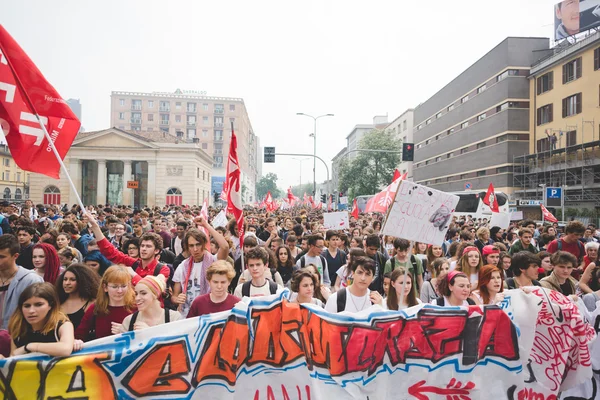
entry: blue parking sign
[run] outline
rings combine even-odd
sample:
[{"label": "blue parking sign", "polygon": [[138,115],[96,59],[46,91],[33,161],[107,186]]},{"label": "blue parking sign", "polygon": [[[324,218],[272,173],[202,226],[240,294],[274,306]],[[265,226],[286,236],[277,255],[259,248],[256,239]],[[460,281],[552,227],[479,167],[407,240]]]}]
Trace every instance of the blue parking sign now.
[{"label": "blue parking sign", "polygon": [[555,207],[560,207],[562,204],[562,188],[558,187],[547,187],[546,190],[546,206]]}]

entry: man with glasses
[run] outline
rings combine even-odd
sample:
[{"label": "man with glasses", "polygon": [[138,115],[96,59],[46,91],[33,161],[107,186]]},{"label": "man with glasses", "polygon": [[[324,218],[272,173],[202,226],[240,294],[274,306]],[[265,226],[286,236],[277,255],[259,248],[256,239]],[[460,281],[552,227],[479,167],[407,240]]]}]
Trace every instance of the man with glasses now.
[{"label": "man with glasses", "polygon": [[321,275],[322,283],[327,286],[331,286],[331,282],[326,259],[321,254],[324,247],[324,240],[322,236],[314,234],[316,235],[309,235],[307,238],[308,252],[299,259],[296,264],[296,269],[301,269],[310,264],[316,265],[318,270]]}]

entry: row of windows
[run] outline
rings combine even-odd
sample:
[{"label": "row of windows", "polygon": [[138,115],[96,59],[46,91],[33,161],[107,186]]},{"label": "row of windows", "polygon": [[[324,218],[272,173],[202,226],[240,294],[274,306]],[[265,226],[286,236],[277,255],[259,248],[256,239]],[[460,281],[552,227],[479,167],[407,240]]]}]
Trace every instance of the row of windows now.
[{"label": "row of windows", "polygon": [[[529,134],[507,134],[495,138],[480,142],[475,145],[467,146],[461,149],[457,154],[463,154],[479,149],[486,147],[488,144],[499,143],[509,140],[529,140]],[[415,164],[414,167],[417,168],[425,166],[451,158],[455,155],[455,151],[453,151],[422,162]]]},{"label": "row of windows", "polygon": [[[567,84],[582,77],[583,62],[581,56],[562,65],[562,83]],[[537,86],[536,91],[537,95],[545,93],[553,89],[554,85],[554,75],[553,71],[551,71],[537,78]],[[600,70],[600,47],[594,50],[594,71]]]},{"label": "row of windows", "polygon": [[[131,99],[131,106],[132,110],[142,110],[143,101],[140,99]],[[186,102],[186,112],[196,112],[197,110],[198,103],[192,102]],[[170,101],[159,101],[159,109],[162,111],[170,111]],[[214,104],[214,113],[223,113],[225,108],[224,104]],[[155,104],[155,100],[147,100],[147,108],[154,108]],[[181,110],[183,106],[181,102],[175,102],[175,109]],[[203,103],[202,107],[204,111],[209,111],[209,103]],[[119,99],[119,106],[126,106],[126,99]],[[229,104],[229,111],[234,113],[235,109],[235,104]]]},{"label": "row of windows", "polygon": [[[142,112],[131,112],[131,123],[136,124],[142,124]],[[169,124],[170,118],[170,114],[159,114],[159,118],[160,124]],[[195,124],[197,123],[197,119],[196,115],[187,115],[185,120],[188,125]],[[213,121],[215,126],[223,126],[224,122],[224,117],[220,116],[215,116]],[[155,122],[154,114],[150,113],[147,116],[147,122]],[[177,114],[179,115],[175,115],[175,123],[182,123],[182,115]],[[202,121],[204,125],[209,125],[209,116],[203,116]],[[126,112],[119,112],[119,120],[126,120]],[[230,123],[235,123],[235,119],[236,118],[232,117],[228,119]]]},{"label": "row of windows", "polygon": [[[3,181],[10,181],[21,182],[22,180],[22,173],[20,172],[16,172],[13,174],[9,171],[3,171],[1,175]],[[15,178],[11,180],[11,176]],[[27,175],[27,178],[29,178],[29,175]]]},{"label": "row of windows", "polygon": [[443,133],[438,134],[435,136],[422,142],[417,144],[417,150],[427,145],[444,137],[466,128],[472,123],[483,121],[485,119],[490,116],[505,110],[509,108],[529,108],[529,102],[505,102],[494,109],[490,109],[483,113],[478,115],[474,118],[470,120],[466,121],[447,130],[445,134]]},{"label": "row of windows", "polygon": [[[513,69],[509,69],[498,75],[493,79],[485,83],[474,91],[468,94],[461,98],[458,105],[466,103],[470,99],[470,95],[474,95],[483,93],[488,87],[488,84],[493,84],[501,81],[505,79],[510,76],[519,76],[519,70]],[[446,107],[446,113],[452,111],[455,107],[455,103],[453,103]],[[441,111],[435,115],[435,120],[443,116],[445,112]],[[425,125],[428,125],[432,122],[433,118],[426,119]],[[421,130],[423,127],[422,123],[417,126],[417,131]]]},{"label": "row of windows", "polygon": [[[582,112],[582,93],[578,93],[562,99],[562,117],[564,118],[579,114]],[[553,103],[541,107],[536,110],[536,114],[537,126],[539,126],[548,123],[553,122]]]},{"label": "row of windows", "polygon": [[488,170],[481,170],[474,172],[457,175],[442,178],[438,178],[434,180],[429,180],[422,182],[417,182],[427,186],[434,184],[439,184],[443,183],[459,181],[479,177],[483,177],[488,175],[508,173],[510,172],[510,167],[506,166],[504,167],[499,167],[494,169]]},{"label": "row of windows", "polygon": [[[24,198],[22,197],[23,193],[22,190],[20,188],[16,188],[18,189],[15,189],[15,194],[14,199],[17,200],[21,200]],[[3,193],[3,197],[6,201],[7,200],[11,199],[11,189],[9,188],[5,188]]]}]

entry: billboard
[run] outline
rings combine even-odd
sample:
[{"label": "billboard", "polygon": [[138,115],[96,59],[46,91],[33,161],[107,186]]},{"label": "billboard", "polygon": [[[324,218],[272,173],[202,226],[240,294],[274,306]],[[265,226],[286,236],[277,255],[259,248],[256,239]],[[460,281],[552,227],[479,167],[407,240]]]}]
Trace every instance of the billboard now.
[{"label": "billboard", "polygon": [[564,0],[554,6],[554,23],[555,41],[561,40],[593,28],[600,25],[600,0]]}]

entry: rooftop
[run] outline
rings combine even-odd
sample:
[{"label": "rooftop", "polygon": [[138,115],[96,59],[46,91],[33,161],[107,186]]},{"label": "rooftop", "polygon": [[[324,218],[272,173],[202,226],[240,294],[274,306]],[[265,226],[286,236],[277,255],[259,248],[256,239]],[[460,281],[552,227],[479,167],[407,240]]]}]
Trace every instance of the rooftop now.
[{"label": "rooftop", "polygon": [[178,89],[174,92],[154,92],[150,93],[140,92],[118,91],[111,91],[111,97],[116,96],[135,96],[146,97],[167,98],[180,99],[203,100],[238,102],[244,103],[243,98],[223,97],[206,96],[206,92],[186,91],[182,91]]}]

